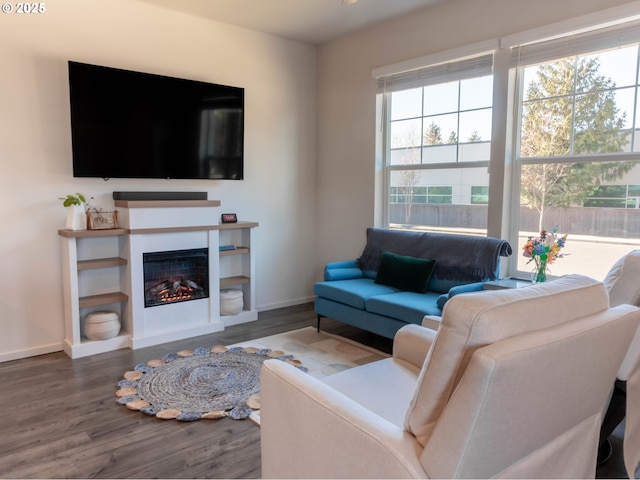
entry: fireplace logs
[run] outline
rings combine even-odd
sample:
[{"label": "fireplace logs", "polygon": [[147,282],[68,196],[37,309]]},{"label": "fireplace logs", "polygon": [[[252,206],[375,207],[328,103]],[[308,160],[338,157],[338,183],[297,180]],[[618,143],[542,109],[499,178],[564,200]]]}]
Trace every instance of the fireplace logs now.
[{"label": "fireplace logs", "polygon": [[146,289],[145,292],[145,303],[150,306],[179,301],[203,298],[205,298],[205,289],[192,280],[186,280],[182,279],[177,281],[165,280]]}]

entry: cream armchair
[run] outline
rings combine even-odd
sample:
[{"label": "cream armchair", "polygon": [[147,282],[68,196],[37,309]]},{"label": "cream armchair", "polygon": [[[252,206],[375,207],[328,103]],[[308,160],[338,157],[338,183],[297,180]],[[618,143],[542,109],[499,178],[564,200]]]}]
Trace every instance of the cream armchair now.
[{"label": "cream armchair", "polygon": [[516,290],[478,292],[454,297],[445,307],[438,333],[416,326],[403,328],[394,339],[394,357],[332,375],[324,383],[280,361],[265,361],[261,376],[261,441],[263,478],[331,478],[594,477],[598,434],[609,391],[640,318],[640,309],[629,305],[610,308],[603,284],[576,274],[549,283]]},{"label": "cream armchair", "polygon": [[[601,447],[611,447],[610,443],[604,443],[620,422],[626,417],[624,444],[623,448],[626,467],[630,478],[638,478],[640,474],[640,329],[637,330],[617,375],[617,379],[609,406],[605,416],[600,436]],[[640,305],[640,250],[633,250],[619,259],[613,266],[603,281],[605,287],[609,293],[610,306],[615,306],[623,304]]]}]

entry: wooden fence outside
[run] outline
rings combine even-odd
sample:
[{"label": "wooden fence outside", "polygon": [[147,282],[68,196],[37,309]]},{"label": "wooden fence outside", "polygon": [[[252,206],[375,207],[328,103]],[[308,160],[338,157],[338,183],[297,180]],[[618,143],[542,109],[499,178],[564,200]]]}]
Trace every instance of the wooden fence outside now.
[{"label": "wooden fence outside", "polygon": [[[622,209],[591,207],[581,207],[579,208],[548,208],[544,216],[543,228],[550,229],[555,225],[559,225],[559,232],[575,235],[583,235],[622,238],[640,238],[640,209]],[[487,205],[454,205],[432,204],[412,204],[410,211],[409,222],[406,222],[406,206],[402,204],[392,204],[390,210],[390,223],[444,227],[478,229],[486,229]],[[520,207],[520,231],[538,232],[538,211],[524,207]]]}]

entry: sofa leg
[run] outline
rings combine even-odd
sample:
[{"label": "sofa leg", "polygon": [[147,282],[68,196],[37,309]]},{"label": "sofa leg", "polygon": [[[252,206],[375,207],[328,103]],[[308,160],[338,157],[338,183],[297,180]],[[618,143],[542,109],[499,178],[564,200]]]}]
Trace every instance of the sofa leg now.
[{"label": "sofa leg", "polygon": [[321,317],[322,317],[319,313],[317,316],[317,331],[319,334],[320,330],[320,325]]}]

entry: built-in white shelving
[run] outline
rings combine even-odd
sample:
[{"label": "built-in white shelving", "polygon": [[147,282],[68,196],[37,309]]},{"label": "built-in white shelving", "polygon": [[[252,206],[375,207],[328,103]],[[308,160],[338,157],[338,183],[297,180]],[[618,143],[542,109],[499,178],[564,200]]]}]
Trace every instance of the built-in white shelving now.
[{"label": "built-in white shelving", "polygon": [[239,222],[235,223],[219,224],[219,239],[220,245],[233,245],[236,249],[220,251],[220,276],[219,280],[221,289],[237,289],[243,291],[244,310],[236,315],[222,316],[221,318],[227,326],[245,322],[257,318],[257,313],[255,305],[255,264],[253,248],[252,249],[254,229],[258,224],[254,222]]},{"label": "built-in white shelving", "polygon": [[[73,358],[129,347],[128,323],[125,314],[129,294],[122,289],[123,270],[127,265],[127,260],[121,256],[124,248],[124,238],[129,232],[125,229],[111,229],[107,230],[85,230],[81,231],[59,230],[59,234],[62,240],[63,279],[65,330],[64,351]],[[92,341],[82,336],[82,322],[87,313],[102,309],[114,310],[120,315],[121,327],[120,334],[113,338],[101,341]]]},{"label": "built-in white shelving", "polygon": [[[218,223],[220,202],[205,200],[163,201],[119,201],[115,203],[119,210],[119,221],[124,228],[105,230],[59,230],[62,243],[64,306],[65,310],[65,352],[73,358],[129,347],[134,349],[223,330],[225,326],[256,320],[255,287],[254,229],[258,226],[257,222]],[[142,253],[185,248],[204,248],[209,250],[209,298],[145,308]],[[102,309],[119,312],[122,327],[118,337],[101,341],[91,341],[82,336],[82,321],[89,312]],[[240,314],[220,316],[220,289],[233,288],[242,290],[244,307]],[[235,245],[235,250],[219,251],[219,245]]]}]

